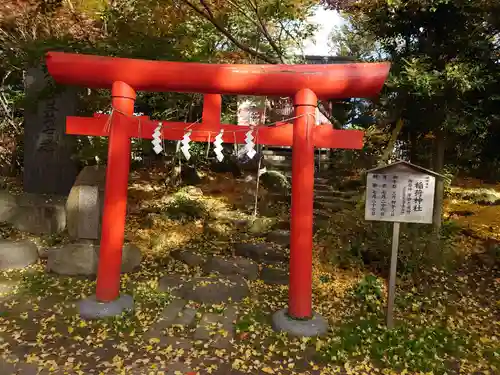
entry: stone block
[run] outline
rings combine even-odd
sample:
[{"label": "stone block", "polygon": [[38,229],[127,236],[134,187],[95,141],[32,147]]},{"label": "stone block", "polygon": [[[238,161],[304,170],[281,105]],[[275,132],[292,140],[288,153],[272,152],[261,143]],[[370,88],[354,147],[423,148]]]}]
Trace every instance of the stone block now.
[{"label": "stone block", "polygon": [[76,239],[99,239],[100,219],[101,214],[99,204],[99,192],[97,186],[73,186],[70,193],[66,204],[68,231],[69,237]]},{"label": "stone block", "polygon": [[20,241],[0,240],[0,270],[19,269],[26,267],[36,262],[39,259],[37,246],[33,243],[29,241]]},{"label": "stone block", "polygon": [[0,222],[9,222],[15,213],[18,205],[15,197],[7,191],[1,190],[0,193]]},{"label": "stone block", "polygon": [[105,166],[86,166],[79,174],[71,190],[66,203],[68,233],[71,238],[76,239],[83,239],[98,240],[100,237],[100,233],[103,209],[105,181],[106,170]]},{"label": "stone block", "polygon": [[223,275],[240,275],[250,280],[253,280],[257,278],[259,269],[256,263],[248,259],[244,258],[238,258],[238,257],[226,259],[220,257],[214,256],[209,258],[203,267],[203,270],[207,273],[219,273]]},{"label": "stone block", "polygon": [[[74,243],[51,249],[47,251],[47,271],[53,272],[62,275],[67,275],[74,276],[78,275],[87,276],[92,276],[97,273],[97,269],[99,257],[99,247],[89,243]],[[125,244],[123,248],[122,257],[122,273],[131,272],[138,267],[142,259],[142,256],[139,249],[132,244]]]},{"label": "stone block", "polygon": [[53,234],[58,233],[64,230],[66,226],[66,214],[64,204],[64,197],[49,195],[25,194],[17,198],[17,207],[14,212],[9,221],[16,229],[35,234]]},{"label": "stone block", "polygon": [[47,265],[47,271],[53,272],[62,275],[76,276],[77,275],[83,275],[87,276],[91,275],[95,275],[97,270],[98,258],[96,250],[93,245],[85,244],[69,244],[59,248],[52,249],[48,252]]}]

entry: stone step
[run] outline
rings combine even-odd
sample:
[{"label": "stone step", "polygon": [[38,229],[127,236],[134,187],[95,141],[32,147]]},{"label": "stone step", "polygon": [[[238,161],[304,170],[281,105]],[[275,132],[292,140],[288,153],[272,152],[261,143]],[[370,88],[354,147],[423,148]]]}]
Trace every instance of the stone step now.
[{"label": "stone step", "polygon": [[314,211],[314,220],[329,220],[331,217],[331,213],[330,211],[319,208],[315,208]]},{"label": "stone step", "polygon": [[[323,201],[321,200],[336,201],[347,201],[347,202],[351,201],[355,202],[354,196],[350,196],[338,195],[331,191],[318,191],[314,188],[314,200]],[[272,197],[282,197],[282,194],[272,192],[268,194]]]},{"label": "stone step", "polygon": [[291,167],[292,166],[275,164],[276,165],[266,165],[267,170],[270,171],[275,171],[280,173],[284,175],[287,179],[291,181],[292,172]]},{"label": "stone step", "polygon": [[[290,231],[286,229],[276,229],[267,234],[267,243],[234,243],[234,252],[236,256],[231,257],[209,256],[203,263],[201,267],[207,277],[196,278],[184,280],[175,275],[166,275],[159,280],[159,290],[168,293],[185,300],[193,300],[197,302],[225,302],[230,296],[234,302],[246,296],[248,289],[245,280],[251,280],[262,279],[262,274],[259,270],[258,263],[265,265],[281,265],[287,263],[289,258],[288,250],[290,243]],[[176,324],[187,326],[192,322],[191,317],[197,313],[186,308],[182,312],[178,313],[179,317],[176,321],[169,320],[163,325]],[[189,250],[184,250],[175,253],[175,259],[189,265],[195,253]],[[230,289],[223,281],[227,279],[233,284]],[[179,311],[184,307],[176,306]],[[169,305],[168,310],[175,307]],[[218,301],[212,300],[218,296]],[[202,287],[203,290],[195,291]],[[205,301],[208,297],[211,301]],[[202,285],[203,283],[212,285]]]},{"label": "stone step", "polygon": [[237,243],[234,245],[235,255],[251,259],[256,262],[260,263],[287,262],[289,257],[287,253],[283,250],[274,248],[271,244],[267,243],[259,243],[255,244],[251,243]]},{"label": "stone step", "polygon": [[210,340],[216,333],[218,329],[219,323],[219,315],[214,313],[208,313],[203,314],[200,322],[195,331],[194,336],[194,340]]},{"label": "stone step", "polygon": [[332,184],[316,183],[314,185],[315,191],[327,191],[334,195],[348,197],[358,195],[361,193],[358,191],[341,191],[335,188]]},{"label": "stone step", "polygon": [[215,336],[214,340],[211,345],[213,347],[217,349],[227,349],[231,347],[231,341],[234,337],[234,324],[237,318],[238,313],[238,309],[234,306],[228,306],[222,314],[219,320],[220,325],[220,329]]},{"label": "stone step", "polygon": [[292,154],[291,149],[274,150],[266,149],[267,150],[263,150],[262,153],[264,155],[264,159],[265,158],[269,156],[279,156],[279,155],[287,157],[291,157]]},{"label": "stone step", "polygon": [[330,184],[320,183],[321,182],[316,183],[316,179],[315,182],[314,186],[315,190],[322,191],[334,191],[334,189]]},{"label": "stone step", "polygon": [[338,197],[333,196],[331,195],[315,194],[314,199],[315,202],[334,202],[338,201]]},{"label": "stone step", "polygon": [[286,229],[278,229],[271,231],[267,236],[267,241],[282,246],[289,247],[290,245],[290,231]]},{"label": "stone step", "polygon": [[355,203],[350,202],[350,203],[339,201],[338,200],[334,202],[322,201],[315,201],[314,204],[314,208],[323,209],[327,209],[331,211],[332,212],[337,212],[346,209],[351,209],[355,207]]},{"label": "stone step", "polygon": [[270,285],[289,285],[289,271],[279,268],[266,266],[262,268],[261,278],[264,283]]},{"label": "stone step", "polygon": [[194,324],[195,320],[197,311],[198,310],[193,308],[187,307],[186,307],[180,312],[179,312],[172,324],[172,326],[179,326],[184,328],[188,328]]},{"label": "stone step", "polygon": [[[278,161],[287,160],[291,161],[292,159],[291,155],[264,155],[264,160],[267,161]],[[315,156],[315,163],[317,164],[319,159],[321,162],[321,164],[327,163],[333,163],[333,161],[331,162],[330,159],[322,155],[321,157]]]},{"label": "stone step", "polygon": [[276,160],[272,159],[265,159],[265,165],[273,168],[277,167],[290,169],[292,167],[292,163],[291,159],[289,159],[283,158],[285,159],[280,159]]},{"label": "stone step", "polygon": [[319,177],[320,176],[316,177],[315,176],[314,181],[315,185],[327,185],[329,184],[329,180],[327,178]]},{"label": "stone step", "polygon": [[335,196],[334,190],[333,189],[317,188],[315,185],[314,190],[315,195],[320,195]]},{"label": "stone step", "polygon": [[210,346],[217,349],[227,349],[231,347],[231,342],[234,337],[234,325],[238,314],[238,310],[236,306],[230,305],[220,314],[206,312],[202,317],[199,324],[196,329],[194,335],[194,339],[206,341],[211,340]]},{"label": "stone step", "polygon": [[175,322],[179,315],[186,305],[187,301],[182,299],[176,299],[166,306],[161,313],[158,319],[148,330],[143,337],[146,342],[152,339],[160,339],[163,335],[162,331],[170,327]]},{"label": "stone step", "polygon": [[[292,158],[292,154],[291,150],[263,150],[262,153],[265,159],[283,158],[290,159]],[[324,161],[330,160],[330,159],[329,155],[322,153],[324,154],[318,154],[316,151],[314,155],[316,161],[317,160],[326,160]]]},{"label": "stone step", "polygon": [[357,199],[361,194],[361,192],[357,191],[344,191],[346,192],[335,190],[331,193],[334,195],[341,198],[348,199]]},{"label": "stone step", "polygon": [[290,156],[288,155],[276,155],[268,154],[270,155],[265,155],[264,158],[265,161],[277,161],[290,160]]},{"label": "stone step", "polygon": [[[275,170],[281,173],[286,177],[291,180],[292,174],[291,165],[290,167],[286,166],[275,165],[275,166],[270,167],[271,170]],[[328,179],[327,178],[319,177],[315,177],[314,179],[314,183],[315,185],[320,184],[328,184],[330,183]]]},{"label": "stone step", "polygon": [[[282,172],[282,173],[287,172],[287,176],[291,177],[292,173],[292,161],[290,160],[265,160],[263,164],[268,170],[276,170]],[[316,163],[315,168],[316,172],[323,171],[323,172],[329,169],[329,165],[326,163],[322,162],[320,166]]]},{"label": "stone step", "polygon": [[186,300],[179,299],[171,302],[161,313],[159,318],[149,329],[144,335],[143,339],[149,342],[157,343],[162,346],[167,346],[171,345],[174,349],[189,349],[193,345],[193,340],[188,338],[165,335],[162,331],[167,328],[181,326],[186,327],[196,326],[193,337],[194,340],[211,341],[210,345],[215,348],[220,349],[229,348],[234,337],[234,326],[238,313],[238,308],[233,305],[229,305],[221,314],[205,312],[197,322],[196,316],[197,310],[190,307],[186,307]]},{"label": "stone step", "polygon": [[357,200],[340,196],[325,194],[315,194],[314,199],[317,202],[336,202],[349,203],[355,205],[357,202]]}]

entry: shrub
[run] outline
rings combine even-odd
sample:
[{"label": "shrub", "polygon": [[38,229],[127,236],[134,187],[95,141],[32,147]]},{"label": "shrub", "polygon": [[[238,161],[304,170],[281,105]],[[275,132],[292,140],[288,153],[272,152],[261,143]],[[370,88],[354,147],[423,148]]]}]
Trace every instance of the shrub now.
[{"label": "shrub", "polygon": [[375,312],[380,311],[383,303],[383,291],[384,285],[383,281],[379,278],[373,275],[366,275],[359,283],[353,291],[353,295],[360,304],[362,308],[370,312]]},{"label": "shrub", "polygon": [[[321,232],[321,236],[317,236],[318,244],[322,250],[320,254],[322,260],[335,266],[343,268],[357,268],[365,266],[375,273],[381,273],[387,275],[390,265],[392,238],[392,223],[380,222],[368,222],[364,220],[364,213],[360,210],[345,210],[332,215],[328,223],[328,227]],[[451,265],[457,255],[452,244],[454,230],[451,223],[445,226],[444,230],[447,235],[437,239],[430,225],[408,224],[402,223],[401,228],[398,255],[398,275],[410,274],[429,265],[436,266],[444,266]]]},{"label": "shrub", "polygon": [[176,194],[173,198],[169,203],[165,209],[165,213],[169,218],[173,220],[186,221],[193,220],[204,219],[208,217],[208,211],[204,204],[201,201],[189,198],[182,194]]},{"label": "shrub", "polygon": [[261,183],[268,191],[280,194],[284,196],[289,196],[291,193],[291,185],[287,177],[283,174],[277,171],[268,171],[262,175],[260,179]]}]

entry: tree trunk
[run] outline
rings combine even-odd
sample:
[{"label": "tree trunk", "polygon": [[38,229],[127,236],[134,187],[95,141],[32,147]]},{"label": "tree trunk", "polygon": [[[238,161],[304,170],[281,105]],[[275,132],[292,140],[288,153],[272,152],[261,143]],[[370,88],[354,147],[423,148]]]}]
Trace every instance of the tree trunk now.
[{"label": "tree trunk", "polygon": [[[444,198],[444,182],[443,178],[436,178],[436,185],[434,202],[433,223],[435,233],[438,235],[440,231],[442,223],[443,206]],[[440,129],[435,132],[434,146],[433,159],[433,170],[437,173],[442,174],[444,170],[444,158],[446,146],[445,137],[445,132]]]},{"label": "tree trunk", "polygon": [[417,136],[416,132],[412,129],[410,129],[409,136],[410,148],[409,152],[410,162],[414,164],[418,164],[417,157],[418,153],[417,152]]},{"label": "tree trunk", "polygon": [[[396,126],[392,131],[390,139],[377,164],[377,168],[383,166],[387,164],[391,156],[394,149],[395,144],[398,138],[404,123],[403,119],[399,119],[396,124]],[[366,202],[366,196],[363,192],[363,195],[359,198],[358,203],[355,207],[359,208],[363,207]]]},{"label": "tree trunk", "polygon": [[386,165],[390,159],[394,151],[394,148],[404,123],[402,119],[399,119],[396,124],[396,126],[393,130],[390,138],[385,150],[384,151],[377,165],[378,167]]}]

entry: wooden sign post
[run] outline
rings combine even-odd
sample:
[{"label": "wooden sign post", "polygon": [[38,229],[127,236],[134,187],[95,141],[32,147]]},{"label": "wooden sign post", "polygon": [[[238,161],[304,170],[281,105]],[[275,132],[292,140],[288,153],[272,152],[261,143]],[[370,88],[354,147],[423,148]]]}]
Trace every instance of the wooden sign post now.
[{"label": "wooden sign post", "polygon": [[367,171],[365,220],[394,222],[393,231],[391,261],[389,283],[387,313],[387,328],[394,328],[393,314],[394,308],[397,266],[397,256],[399,244],[400,222],[427,224],[433,224],[433,212],[436,178],[442,178],[442,176],[434,172],[404,161],[400,161],[389,165],[372,169]]}]

